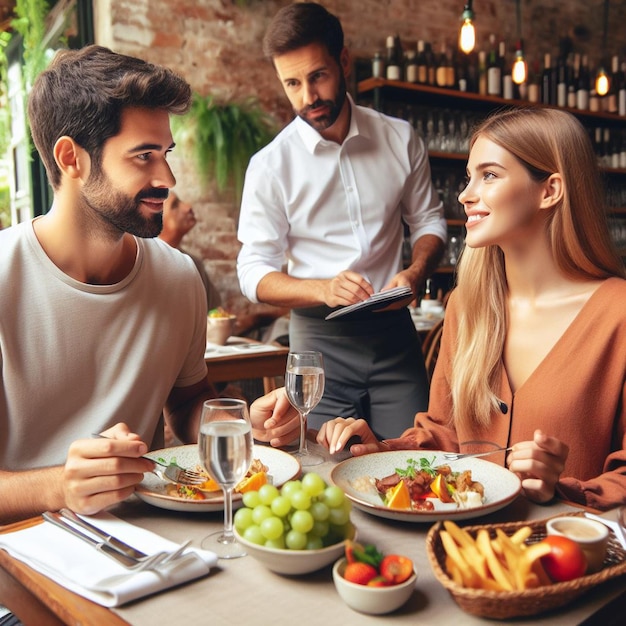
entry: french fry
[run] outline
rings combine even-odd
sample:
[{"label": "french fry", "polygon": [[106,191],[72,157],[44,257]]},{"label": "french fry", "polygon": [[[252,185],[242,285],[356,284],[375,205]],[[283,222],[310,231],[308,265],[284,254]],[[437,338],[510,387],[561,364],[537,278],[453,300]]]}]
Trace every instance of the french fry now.
[{"label": "french fry", "polygon": [[479,587],[480,580],[475,571],[469,565],[461,553],[457,544],[452,537],[447,531],[441,531],[440,535],[443,547],[447,554],[452,560],[458,568],[461,577],[463,581],[463,586],[471,588],[475,588]]},{"label": "french fry", "polygon": [[501,529],[495,529],[496,537],[492,539],[485,528],[480,529],[474,539],[471,534],[450,521],[444,521],[445,530],[439,532],[446,555],[445,565],[449,575],[458,584],[466,587],[498,591],[524,590],[551,583],[539,560],[551,550],[548,544],[539,542],[528,545],[524,542],[532,535],[532,530],[528,525],[519,529],[510,537]]},{"label": "french fry", "polygon": [[525,546],[525,541],[529,538],[532,533],[532,530],[530,526],[524,526],[517,530],[510,538],[512,542],[521,546]]},{"label": "french fry", "polygon": [[513,582],[511,573],[505,570],[500,562],[493,549],[488,531],[483,528],[478,531],[476,541],[480,552],[485,556],[488,567],[494,579],[506,590],[513,590]]}]

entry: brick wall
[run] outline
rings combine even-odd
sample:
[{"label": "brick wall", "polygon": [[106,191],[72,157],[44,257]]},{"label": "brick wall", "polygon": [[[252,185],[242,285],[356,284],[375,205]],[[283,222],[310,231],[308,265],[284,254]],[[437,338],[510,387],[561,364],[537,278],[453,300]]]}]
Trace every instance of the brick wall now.
[{"label": "brick wall", "polygon": [[[283,0],[253,0],[238,3],[233,0],[103,0],[95,3],[97,42],[118,51],[168,66],[183,75],[197,92],[227,100],[241,100],[253,95],[281,125],[290,119],[290,111],[271,67],[262,57],[261,40],[268,22],[278,9],[291,2]],[[324,5],[341,19],[349,48],[355,56],[370,57],[375,50],[383,49],[386,35],[398,33],[405,44],[415,45],[418,38],[430,41],[438,48],[444,39],[452,44],[456,39],[464,0],[325,0]],[[177,189],[179,195],[192,202],[199,222],[183,244],[204,258],[207,270],[218,287],[227,306],[235,312],[247,312],[266,309],[261,306],[252,306],[240,295],[235,268],[238,246],[236,232],[238,210],[233,194],[218,195],[212,185],[202,185],[190,156],[179,149],[170,160],[178,180]],[[525,48],[529,57],[542,59],[545,52],[556,54],[558,37],[573,35],[578,49],[597,61],[602,45],[604,0],[521,0]],[[477,24],[477,44],[485,47],[490,32],[504,36],[511,48],[516,38],[516,0],[474,0]],[[611,5],[607,51],[626,57],[626,34],[618,26],[626,21],[626,3],[613,1]]]}]

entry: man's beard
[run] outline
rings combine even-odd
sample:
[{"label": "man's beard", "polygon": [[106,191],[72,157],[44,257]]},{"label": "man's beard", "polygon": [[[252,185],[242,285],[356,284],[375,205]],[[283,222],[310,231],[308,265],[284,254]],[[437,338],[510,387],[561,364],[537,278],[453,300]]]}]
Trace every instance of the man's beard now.
[{"label": "man's beard", "polygon": [[169,193],[168,189],[158,188],[149,188],[138,193],[134,198],[115,188],[106,175],[101,169],[93,170],[83,189],[82,197],[84,202],[101,220],[107,224],[112,232],[118,234],[128,233],[143,238],[154,238],[162,231],[163,219],[162,213],[153,213],[147,217],[141,214],[140,203],[143,198],[154,198],[165,199]]},{"label": "man's beard", "polygon": [[[340,114],[346,99],[346,81],[342,75],[341,80],[334,100],[317,100],[313,103],[296,112],[299,117],[317,131],[321,132],[331,127],[337,120]],[[329,114],[313,119],[308,119],[307,114],[321,107],[328,107]]]}]

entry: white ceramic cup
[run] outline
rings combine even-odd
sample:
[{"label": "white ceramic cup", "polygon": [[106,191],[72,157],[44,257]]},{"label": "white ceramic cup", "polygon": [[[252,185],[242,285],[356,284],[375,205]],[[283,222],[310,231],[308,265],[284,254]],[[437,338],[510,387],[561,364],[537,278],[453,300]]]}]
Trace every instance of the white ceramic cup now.
[{"label": "white ceramic cup", "polygon": [[563,516],[548,520],[546,524],[547,535],[562,535],[575,541],[582,549],[587,559],[587,573],[597,572],[601,569],[606,553],[609,536],[609,528],[600,522],[585,517],[571,516]]}]

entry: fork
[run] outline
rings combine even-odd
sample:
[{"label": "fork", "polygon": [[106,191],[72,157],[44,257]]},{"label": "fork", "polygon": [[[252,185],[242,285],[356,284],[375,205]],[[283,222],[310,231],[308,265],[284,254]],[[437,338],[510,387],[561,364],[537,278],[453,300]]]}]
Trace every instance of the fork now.
[{"label": "fork", "polygon": [[[152,471],[162,479],[164,478],[172,482],[190,486],[199,485],[209,480],[200,473],[192,470],[181,467],[172,461],[168,463],[152,457],[148,455],[142,455],[143,458],[148,460],[163,468],[155,467]],[[95,438],[111,439],[113,438],[98,434],[91,435]]]},{"label": "fork", "polygon": [[485,452],[471,453],[461,453],[449,452],[442,454],[447,460],[454,461],[461,459],[482,457],[490,455],[499,452],[509,451],[512,450],[512,447],[504,447],[498,448]]}]

